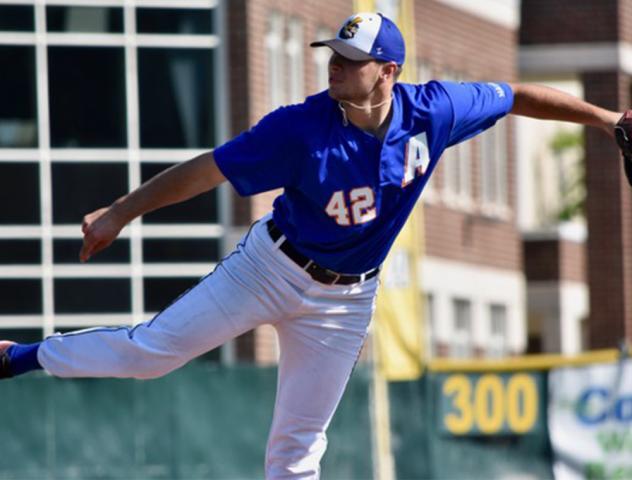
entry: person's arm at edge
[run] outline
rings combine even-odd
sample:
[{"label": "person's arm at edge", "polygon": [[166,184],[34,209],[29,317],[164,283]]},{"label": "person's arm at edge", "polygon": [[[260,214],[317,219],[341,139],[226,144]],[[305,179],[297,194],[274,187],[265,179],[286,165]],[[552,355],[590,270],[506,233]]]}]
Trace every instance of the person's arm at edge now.
[{"label": "person's arm at edge", "polygon": [[559,90],[541,85],[533,84],[509,83],[514,93],[514,100],[513,107],[510,113],[517,115],[539,119],[571,122],[603,129],[608,135],[613,136],[615,124],[621,117],[622,113],[611,111],[594,105]]},{"label": "person's arm at edge", "polygon": [[226,180],[216,163],[212,152],[206,152],[186,162],[178,164],[164,171],[152,178],[130,193],[121,197],[108,207],[102,208],[86,215],[83,220],[82,229],[84,236],[83,244],[80,254],[80,261],[85,262],[93,255],[106,248],[115,240],[122,228],[137,217],[165,206],[185,201],[218,186]]}]

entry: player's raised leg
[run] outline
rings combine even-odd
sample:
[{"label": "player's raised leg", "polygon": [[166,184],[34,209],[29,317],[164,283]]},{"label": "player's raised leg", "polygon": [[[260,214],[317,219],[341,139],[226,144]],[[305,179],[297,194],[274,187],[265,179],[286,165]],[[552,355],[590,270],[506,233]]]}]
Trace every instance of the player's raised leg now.
[{"label": "player's raised leg", "polygon": [[[37,346],[37,362],[52,375],[63,377],[89,377],[152,378],[166,374],[192,359],[261,324],[277,322],[300,304],[301,298],[283,276],[283,270],[273,259],[280,254],[274,249],[265,229],[257,224],[238,249],[218,266],[216,270],[153,319],[133,328],[97,328],[49,337]],[[9,370],[20,367],[21,360],[14,364],[10,361]]]}]

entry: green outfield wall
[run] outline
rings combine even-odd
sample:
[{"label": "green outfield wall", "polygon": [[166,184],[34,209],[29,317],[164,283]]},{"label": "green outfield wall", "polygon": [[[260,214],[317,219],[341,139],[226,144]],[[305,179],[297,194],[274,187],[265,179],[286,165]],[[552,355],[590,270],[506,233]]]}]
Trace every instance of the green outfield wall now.
[{"label": "green outfield wall", "polygon": [[[199,360],[161,379],[145,381],[100,379],[63,380],[36,373],[0,383],[0,430],[2,437],[0,452],[0,479],[23,480],[64,479],[262,479],[265,443],[272,413],[276,383],[276,369],[251,366],[226,367]],[[397,479],[487,480],[513,478],[541,480],[551,478],[551,450],[547,428],[547,372],[551,365],[564,363],[557,358],[545,359],[527,361],[440,363],[431,364],[421,380],[388,383],[388,406],[390,414],[390,443]],[[322,479],[373,479],[375,433],[372,428],[373,403],[373,373],[367,365],[357,366],[329,432],[329,448],[323,462]]]},{"label": "green outfield wall", "polygon": [[[65,380],[52,378],[42,373],[33,374],[0,383],[0,433],[0,479],[22,480],[67,479],[184,479],[262,479],[266,435],[271,419],[276,383],[276,370],[271,368],[241,367],[216,367],[211,364],[195,362],[161,379],[145,381],[100,379]],[[359,369],[354,375],[330,432],[330,448],[323,465],[323,478],[372,478],[372,469],[368,371]]]}]

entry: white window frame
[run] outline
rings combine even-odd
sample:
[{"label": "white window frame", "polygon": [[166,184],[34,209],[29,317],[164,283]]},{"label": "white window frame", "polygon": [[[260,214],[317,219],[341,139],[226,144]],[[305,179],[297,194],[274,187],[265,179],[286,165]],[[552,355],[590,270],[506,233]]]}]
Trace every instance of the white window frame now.
[{"label": "white window frame", "polygon": [[[328,67],[331,54],[330,48],[312,48],[313,61],[315,74],[316,93],[328,89],[329,85],[329,69]],[[322,27],[317,30],[316,39],[327,39],[332,38],[333,34],[329,29]]]},{"label": "white window frame", "polygon": [[304,53],[303,22],[297,18],[290,18],[288,22],[288,38],[285,44],[286,52],[289,84],[287,89],[289,97],[288,99],[289,103],[299,103],[303,101],[305,97],[304,80]]},{"label": "white window frame", "polygon": [[509,355],[508,338],[508,331],[509,313],[506,305],[497,303],[488,304],[489,310],[489,333],[487,345],[487,356],[491,358],[501,358]]},{"label": "white window frame", "polygon": [[424,318],[423,326],[426,328],[422,331],[425,344],[426,357],[427,359],[439,357],[439,341],[436,329],[436,295],[432,292],[427,292],[422,295]]},{"label": "white window frame", "polygon": [[[450,347],[450,356],[456,358],[472,358],[474,353],[473,330],[473,306],[471,300],[459,297],[452,298],[452,320],[453,332]],[[464,322],[464,326],[458,325]]]},{"label": "white window frame", "polygon": [[265,43],[267,58],[267,73],[269,110],[273,110],[285,104],[286,103],[285,92],[285,61],[283,48],[284,36],[285,20],[282,14],[274,11],[269,14],[266,25]]},{"label": "white window frame", "polygon": [[491,128],[479,136],[480,170],[481,212],[485,215],[493,217],[507,218],[509,214],[508,193],[508,134],[507,119],[501,119]]},{"label": "white window frame", "polygon": [[[40,208],[41,216],[40,225],[0,225],[0,239],[42,239],[42,257],[40,265],[0,265],[0,278],[30,278],[42,280],[42,313],[35,315],[0,315],[2,328],[42,328],[44,338],[59,329],[111,325],[132,325],[150,319],[154,313],[144,311],[143,278],[202,276],[215,266],[207,263],[143,263],[142,240],[148,238],[215,238],[223,240],[230,224],[230,189],[222,185],[218,191],[219,211],[218,223],[209,225],[169,224],[143,226],[138,218],[121,232],[120,237],[130,239],[130,262],[122,264],[107,264],[63,265],[53,263],[53,241],[57,239],[82,239],[78,226],[53,225],[52,210],[52,161],[98,163],[104,160],[125,163],[128,167],[128,189],[135,189],[141,184],[141,161],[170,163],[187,160],[207,150],[189,149],[141,149],[140,143],[137,63],[139,47],[216,49],[226,43],[224,2],[212,0],[101,0],[93,2],[88,0],[16,0],[8,3],[34,6],[35,30],[27,33],[0,32],[0,45],[26,45],[35,47],[38,147],[26,149],[0,148],[0,162],[35,162],[39,164]],[[118,46],[125,50],[125,76],[128,147],[117,149],[79,148],[51,148],[48,76],[48,48],[52,46]],[[123,314],[64,314],[54,313],[54,280],[60,278],[108,278],[125,277],[131,279],[131,311]],[[183,8],[215,9],[214,34],[179,35],[136,34],[136,7]],[[46,26],[46,6],[109,6],[122,8],[124,31],[120,33],[100,33],[48,32]],[[226,77],[220,72],[227,72],[224,48],[218,48],[216,58],[215,112],[218,144],[227,139]],[[224,360],[231,361],[232,344],[221,352]]]},{"label": "white window frame", "polygon": [[[442,199],[447,206],[458,210],[471,211],[474,205],[472,195],[472,177],[471,175],[473,155],[472,140],[467,140],[451,147],[445,150],[442,158],[444,177],[443,182]],[[446,71],[443,76],[446,80],[458,82],[464,81],[465,75],[451,71]]]}]

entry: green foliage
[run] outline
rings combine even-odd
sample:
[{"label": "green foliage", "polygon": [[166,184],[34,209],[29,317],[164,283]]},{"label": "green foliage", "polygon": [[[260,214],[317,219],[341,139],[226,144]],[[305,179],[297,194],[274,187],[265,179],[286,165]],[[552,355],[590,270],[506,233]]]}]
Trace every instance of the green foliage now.
[{"label": "green foliage", "polygon": [[583,218],[585,210],[586,191],[585,184],[585,170],[583,152],[583,131],[575,131],[559,130],[552,139],[549,146],[557,159],[559,169],[562,170],[563,156],[575,150],[581,151],[578,158],[570,170],[565,169],[561,177],[560,187],[561,203],[560,208],[557,214],[557,221],[568,221],[579,216]]}]

